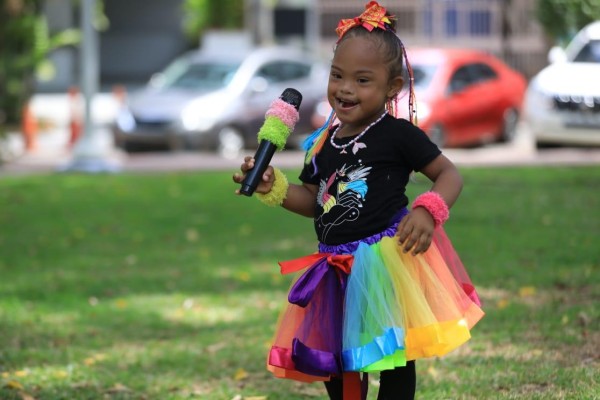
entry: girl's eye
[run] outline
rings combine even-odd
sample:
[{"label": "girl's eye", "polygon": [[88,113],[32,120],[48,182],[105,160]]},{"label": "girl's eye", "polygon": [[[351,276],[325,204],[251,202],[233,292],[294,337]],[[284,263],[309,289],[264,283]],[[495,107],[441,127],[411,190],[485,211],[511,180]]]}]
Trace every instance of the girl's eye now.
[{"label": "girl's eye", "polygon": [[339,79],[341,78],[341,75],[340,74],[335,72],[331,72],[330,76],[332,77],[330,78]]},{"label": "girl's eye", "polygon": [[366,78],[359,78],[357,79],[358,83],[367,83],[370,81]]}]

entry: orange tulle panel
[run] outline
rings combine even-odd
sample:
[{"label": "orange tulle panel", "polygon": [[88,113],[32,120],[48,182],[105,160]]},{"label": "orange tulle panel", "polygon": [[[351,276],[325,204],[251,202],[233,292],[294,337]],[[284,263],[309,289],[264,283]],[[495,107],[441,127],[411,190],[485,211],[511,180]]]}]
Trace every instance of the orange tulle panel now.
[{"label": "orange tulle panel", "polygon": [[455,349],[466,342],[470,338],[469,330],[483,315],[483,311],[471,300],[449,270],[434,245],[427,251],[435,254],[427,257],[422,255],[414,256],[403,252],[394,238],[385,237],[380,243],[381,253],[384,263],[389,269],[393,287],[404,314],[407,333],[405,350],[409,360],[424,357],[441,356]]}]

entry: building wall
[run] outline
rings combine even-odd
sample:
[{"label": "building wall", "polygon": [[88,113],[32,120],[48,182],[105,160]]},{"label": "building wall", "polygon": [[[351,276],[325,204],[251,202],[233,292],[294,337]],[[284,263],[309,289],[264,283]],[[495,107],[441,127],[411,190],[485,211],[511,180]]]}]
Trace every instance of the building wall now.
[{"label": "building wall", "polygon": [[[381,0],[398,19],[397,26],[398,34],[407,46],[451,47],[469,47],[483,50],[502,57],[506,62],[530,77],[546,65],[548,48],[534,16],[535,0]],[[182,16],[181,5],[183,0],[104,0],[105,11],[110,22],[109,29],[100,33],[100,81],[104,88],[117,84],[141,84],[175,57],[196,44],[188,42],[181,30]],[[318,43],[317,50],[325,59],[329,58],[336,40],[335,27],[340,19],[353,17],[362,11],[367,0],[280,0],[277,6],[285,10],[299,10],[315,6],[317,12],[307,13],[305,41]],[[57,76],[50,82],[41,82],[38,86],[40,91],[59,91],[79,83],[77,48],[57,50],[51,57],[57,67]],[[256,38],[264,38],[268,42],[286,42],[284,38],[273,38],[277,24],[272,15],[266,18],[265,13],[274,14],[273,5],[266,0],[245,0],[247,12],[255,18],[248,18],[248,28]],[[46,0],[45,7],[51,29],[55,31],[79,25],[78,13],[72,0]],[[263,31],[266,26],[271,31],[268,35]]]},{"label": "building wall", "polygon": [[[393,14],[397,17],[397,31],[399,36],[407,46],[448,47],[468,47],[486,51],[503,58],[506,62],[530,77],[546,65],[548,48],[539,25],[535,21],[535,0],[404,0],[381,2]],[[335,41],[335,27],[340,19],[354,17],[364,9],[365,2],[361,0],[319,0],[321,20],[320,29],[324,45],[330,48]]]},{"label": "building wall", "polygon": [[[115,84],[137,85],[147,81],[152,74],[165,67],[167,63],[194,45],[185,38],[181,28],[182,18],[181,6],[182,0],[104,0],[105,12],[110,24],[109,28],[99,33],[100,83],[104,90]],[[79,84],[79,67],[78,48],[77,46],[55,50],[50,57],[56,68],[56,75],[52,80],[37,82],[37,92],[65,92],[68,87]],[[72,0],[46,0],[43,8],[52,33],[69,28],[80,28],[79,11]]]},{"label": "building wall", "polygon": [[[66,47],[54,51],[49,57],[55,69],[55,75],[50,81],[37,81],[37,91],[44,92],[61,91],[73,84],[78,74],[76,61],[78,52],[76,48],[72,47]],[[72,6],[72,0],[46,0],[44,4],[44,12],[48,21],[48,27],[51,33],[76,26],[78,22]]]},{"label": "building wall", "polygon": [[101,81],[105,84],[128,83],[139,83],[147,81],[152,74],[165,67],[168,62],[188,49],[190,45],[183,33],[181,27],[182,21],[181,0],[104,0],[105,6],[105,11],[111,27],[100,35],[100,67]]}]

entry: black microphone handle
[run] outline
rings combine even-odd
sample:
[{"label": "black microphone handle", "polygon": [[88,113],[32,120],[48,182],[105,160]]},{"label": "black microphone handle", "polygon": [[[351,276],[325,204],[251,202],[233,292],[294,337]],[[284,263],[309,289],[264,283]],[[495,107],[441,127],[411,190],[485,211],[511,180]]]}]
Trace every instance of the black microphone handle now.
[{"label": "black microphone handle", "polygon": [[268,140],[262,140],[259,145],[254,157],[255,163],[253,168],[248,171],[240,189],[240,193],[247,196],[252,196],[257,187],[277,148],[277,146]]}]

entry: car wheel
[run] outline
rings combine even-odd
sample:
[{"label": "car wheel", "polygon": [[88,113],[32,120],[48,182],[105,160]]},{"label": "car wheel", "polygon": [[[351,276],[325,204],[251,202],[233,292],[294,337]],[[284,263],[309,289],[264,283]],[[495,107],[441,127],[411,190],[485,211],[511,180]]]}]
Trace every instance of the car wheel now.
[{"label": "car wheel", "polygon": [[517,110],[511,108],[506,110],[503,117],[503,124],[500,139],[500,141],[505,142],[509,142],[513,140],[516,136],[519,117]]},{"label": "car wheel", "polygon": [[561,147],[561,145],[556,143],[553,143],[536,141],[535,144],[536,149],[550,149],[557,148]]},{"label": "car wheel", "polygon": [[439,147],[441,148],[441,147],[445,146],[446,142],[446,134],[444,129],[441,125],[437,124],[436,123],[429,131],[429,136],[431,141]]},{"label": "car wheel", "polygon": [[118,148],[122,149],[124,152],[129,153],[135,152],[136,150],[135,146],[130,143],[126,142],[119,144]]},{"label": "car wheel", "polygon": [[184,150],[186,146],[185,147],[184,139],[181,137],[177,135],[173,134],[171,134],[168,139],[167,144],[168,149],[172,152],[178,152]]},{"label": "car wheel", "polygon": [[244,139],[242,134],[239,129],[229,126],[224,128],[218,133],[217,142],[217,154],[225,158],[231,159],[238,157],[240,153],[244,148]]},{"label": "car wheel", "polygon": [[119,144],[118,148],[122,149],[125,153],[132,153],[139,152],[140,150],[140,146],[135,143],[125,142]]},{"label": "car wheel", "polygon": [[113,145],[115,149],[120,150],[124,152],[129,152],[130,143],[129,143],[121,137],[115,134],[113,136]]}]

